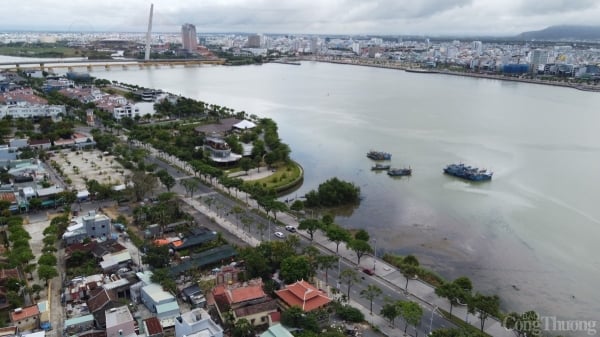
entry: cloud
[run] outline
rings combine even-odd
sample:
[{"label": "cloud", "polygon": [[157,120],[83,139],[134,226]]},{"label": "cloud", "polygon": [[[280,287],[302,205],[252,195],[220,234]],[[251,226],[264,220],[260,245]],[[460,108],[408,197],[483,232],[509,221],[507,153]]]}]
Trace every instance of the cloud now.
[{"label": "cloud", "polygon": [[30,0],[17,2],[0,1],[0,10],[4,15],[0,25],[0,30],[33,30],[88,31],[142,32],[146,30],[150,1],[154,3],[154,32],[178,32],[184,22],[195,24],[198,32],[242,32],[306,34],[380,34],[443,35],[456,34],[479,35],[514,35],[523,31],[542,29],[550,25],[574,22],[581,24],[597,24],[600,11],[596,0],[362,0],[206,0],[198,1],[176,0],[108,0],[98,1],[76,0],[67,1],[44,0]]},{"label": "cloud", "polygon": [[527,15],[531,14],[536,15],[571,12],[576,11],[580,11],[588,9],[596,8],[598,3],[596,0],[542,0],[538,1],[523,1],[518,9],[519,13]]}]

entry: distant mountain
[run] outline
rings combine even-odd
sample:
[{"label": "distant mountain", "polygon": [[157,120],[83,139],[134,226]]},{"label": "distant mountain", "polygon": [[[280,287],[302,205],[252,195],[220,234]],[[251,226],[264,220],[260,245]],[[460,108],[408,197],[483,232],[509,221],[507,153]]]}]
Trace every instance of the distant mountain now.
[{"label": "distant mountain", "polygon": [[600,40],[600,26],[589,26],[567,25],[561,25],[559,26],[551,26],[541,30],[536,31],[524,32],[515,37],[519,39],[529,40],[533,39],[538,40]]}]

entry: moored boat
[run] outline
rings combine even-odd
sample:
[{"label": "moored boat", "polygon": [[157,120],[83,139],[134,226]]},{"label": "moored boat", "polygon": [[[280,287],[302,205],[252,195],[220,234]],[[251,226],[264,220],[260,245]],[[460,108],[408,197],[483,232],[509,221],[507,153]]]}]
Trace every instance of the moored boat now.
[{"label": "moored boat", "polygon": [[390,160],[391,158],[391,154],[386,152],[371,150],[365,155],[369,158],[373,160]]},{"label": "moored boat", "polygon": [[370,170],[389,170],[391,166],[387,164],[376,164],[370,168],[372,169]]},{"label": "moored boat", "polygon": [[478,168],[465,165],[461,163],[459,164],[450,164],[446,166],[443,170],[444,173],[450,175],[467,180],[472,181],[487,181],[492,180],[493,172]]},{"label": "moored boat", "polygon": [[410,168],[395,168],[388,170],[387,174],[391,176],[408,176],[412,175],[412,169]]}]

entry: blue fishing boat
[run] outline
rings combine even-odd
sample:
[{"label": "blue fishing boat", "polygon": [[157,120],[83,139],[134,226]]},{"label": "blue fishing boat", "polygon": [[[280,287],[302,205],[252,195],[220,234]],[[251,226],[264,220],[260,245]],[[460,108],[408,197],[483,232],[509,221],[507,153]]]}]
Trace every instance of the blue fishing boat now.
[{"label": "blue fishing boat", "polygon": [[493,173],[484,169],[480,169],[475,167],[467,166],[461,163],[459,164],[450,164],[443,169],[443,173],[450,175],[467,180],[472,181],[488,181],[492,179]]}]

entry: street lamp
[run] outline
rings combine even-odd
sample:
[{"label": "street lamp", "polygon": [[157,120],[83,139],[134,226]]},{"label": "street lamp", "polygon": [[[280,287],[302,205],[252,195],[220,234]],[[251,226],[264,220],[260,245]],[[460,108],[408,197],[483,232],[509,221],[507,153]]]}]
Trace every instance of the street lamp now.
[{"label": "street lamp", "polygon": [[438,308],[438,306],[435,306],[432,310],[430,320],[429,334],[427,335],[431,335],[432,331],[432,325],[434,313]]},{"label": "street lamp", "polygon": [[376,268],[377,256],[377,239],[374,239],[374,249],[373,266],[373,270],[375,273]]}]

